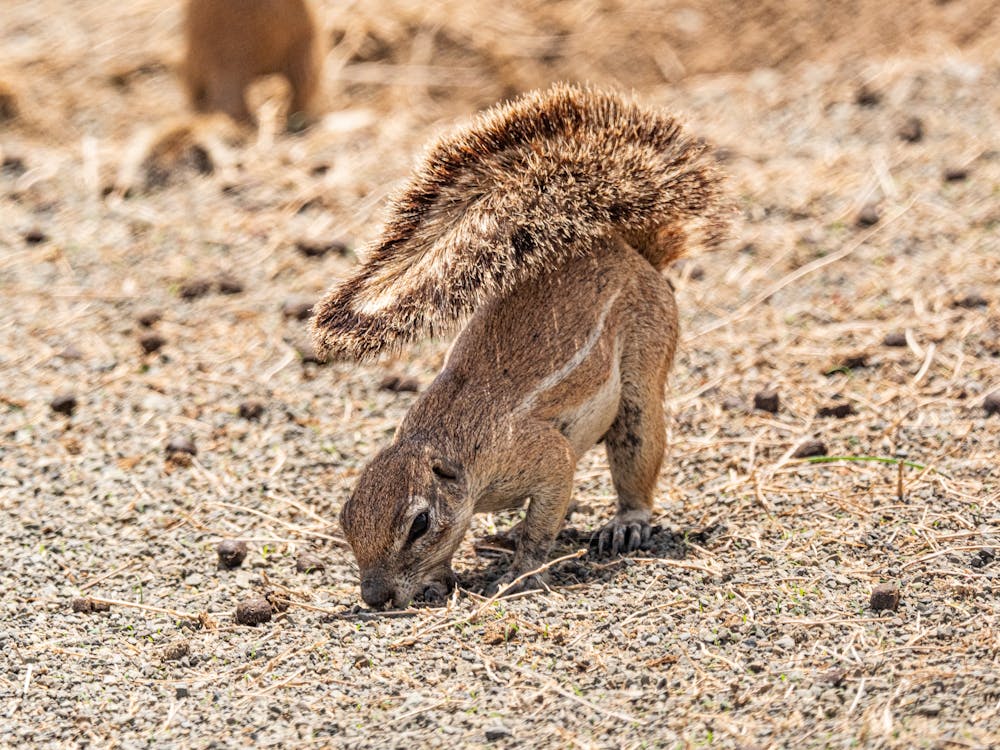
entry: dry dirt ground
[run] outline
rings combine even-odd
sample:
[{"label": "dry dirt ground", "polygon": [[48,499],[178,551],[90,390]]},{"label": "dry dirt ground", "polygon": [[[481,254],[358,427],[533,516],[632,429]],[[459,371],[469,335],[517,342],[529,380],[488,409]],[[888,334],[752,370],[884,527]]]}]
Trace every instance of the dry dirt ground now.
[{"label": "dry dirt ground", "polygon": [[[320,9],[328,40],[326,118],[300,135],[281,132],[282,85],[265,81],[253,94],[261,125],[254,133],[189,118],[172,68],[179,55],[180,3],[158,0],[108,5],[86,0],[4,1],[0,19],[0,746],[702,747],[884,747],[983,748],[1000,745],[1000,414],[989,415],[989,394],[1000,389],[1000,49],[997,2],[717,3],[328,3]],[[456,561],[462,587],[445,608],[376,615],[360,607],[355,571],[334,519],[362,464],[383,444],[416,396],[380,387],[388,375],[427,385],[448,343],[430,342],[372,367],[320,366],[308,361],[303,312],[377,232],[380,207],[429,136],[497,97],[560,77],[619,84],[686,116],[691,128],[717,144],[740,209],[731,243],[673,268],[685,334],[668,392],[670,453],[659,484],[658,533],[650,550],[624,560],[571,559],[553,567],[550,592],[490,603],[477,594],[505,558],[482,541],[515,517],[480,517]],[[574,510],[552,558],[576,553],[614,508],[604,452],[595,449],[579,466]],[[234,623],[236,604],[263,592],[289,607],[256,628]],[[217,567],[216,543],[244,539],[249,554],[234,571]],[[872,610],[869,595],[880,582],[898,587],[898,609]],[[77,597],[116,601],[107,612],[74,612]],[[755,409],[755,393],[776,389],[777,411]]]}]

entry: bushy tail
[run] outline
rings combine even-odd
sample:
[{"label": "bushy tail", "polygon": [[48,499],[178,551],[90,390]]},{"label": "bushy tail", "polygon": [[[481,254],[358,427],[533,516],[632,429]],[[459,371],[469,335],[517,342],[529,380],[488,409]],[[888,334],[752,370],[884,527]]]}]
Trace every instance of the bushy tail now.
[{"label": "bushy tail", "polygon": [[655,110],[645,109],[614,94],[559,84],[546,92],[535,92],[481,114],[471,125],[433,144],[405,189],[396,197],[381,237],[370,249],[365,263],[350,277],[332,289],[316,308],[313,330],[318,353],[339,358],[366,359],[425,334],[443,330],[521,282],[562,263],[612,231],[621,235],[659,269],[681,254],[691,228],[699,228],[708,242],[718,237],[724,224],[720,207],[720,178],[704,155],[705,145],[684,135],[675,119]]}]

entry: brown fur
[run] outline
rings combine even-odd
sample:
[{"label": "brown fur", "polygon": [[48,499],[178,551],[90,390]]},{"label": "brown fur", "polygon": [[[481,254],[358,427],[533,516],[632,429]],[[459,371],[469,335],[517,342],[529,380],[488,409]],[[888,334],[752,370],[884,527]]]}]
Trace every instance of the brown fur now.
[{"label": "brown fur", "polygon": [[289,81],[292,93],[289,116],[308,116],[319,83],[321,62],[318,38],[312,13],[304,0],[189,0],[186,21],[187,50],[183,73],[191,104],[199,112],[223,111],[239,122],[248,122],[251,118],[245,99],[245,90],[254,79],[263,75],[281,74]]},{"label": "brown fur", "polygon": [[469,128],[435,146],[398,202],[383,236],[364,267],[325,298],[313,323],[319,347],[362,358],[472,313],[438,377],[412,407],[391,444],[368,465],[342,513],[342,525],[360,566],[363,599],[373,606],[441,596],[453,579],[450,562],[475,513],[517,507],[530,498],[511,569],[497,584],[509,582],[543,563],[569,505],[575,463],[592,444],[604,440],[619,501],[618,513],[599,535],[599,547],[615,552],[634,550],[648,539],[654,488],[665,448],[663,390],[677,340],[677,315],[672,290],[658,270],[684,250],[686,226],[701,222],[715,236],[720,225],[717,175],[701,159],[703,148],[684,137],[674,120],[607,94],[561,86],[490,111]]}]

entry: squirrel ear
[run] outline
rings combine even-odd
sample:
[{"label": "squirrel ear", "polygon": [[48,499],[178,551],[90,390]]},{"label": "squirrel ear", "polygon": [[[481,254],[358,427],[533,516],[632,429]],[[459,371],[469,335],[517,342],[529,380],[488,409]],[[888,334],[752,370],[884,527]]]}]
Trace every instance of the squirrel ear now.
[{"label": "squirrel ear", "polygon": [[461,468],[457,463],[441,457],[435,457],[432,462],[432,472],[439,478],[447,480],[457,480],[461,472]]}]

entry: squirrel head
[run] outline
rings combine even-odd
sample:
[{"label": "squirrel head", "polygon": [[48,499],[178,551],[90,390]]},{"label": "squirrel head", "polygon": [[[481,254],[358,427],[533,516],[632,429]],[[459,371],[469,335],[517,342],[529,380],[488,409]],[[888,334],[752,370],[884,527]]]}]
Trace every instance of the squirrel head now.
[{"label": "squirrel head", "polygon": [[469,526],[472,510],[466,499],[465,476],[461,466],[425,443],[394,443],[378,454],[365,468],[352,495],[340,512],[341,525],[359,566],[362,598],[370,607],[380,607],[391,601],[395,607],[405,607],[414,599],[433,602],[443,600],[454,586],[455,578],[450,561]]}]

